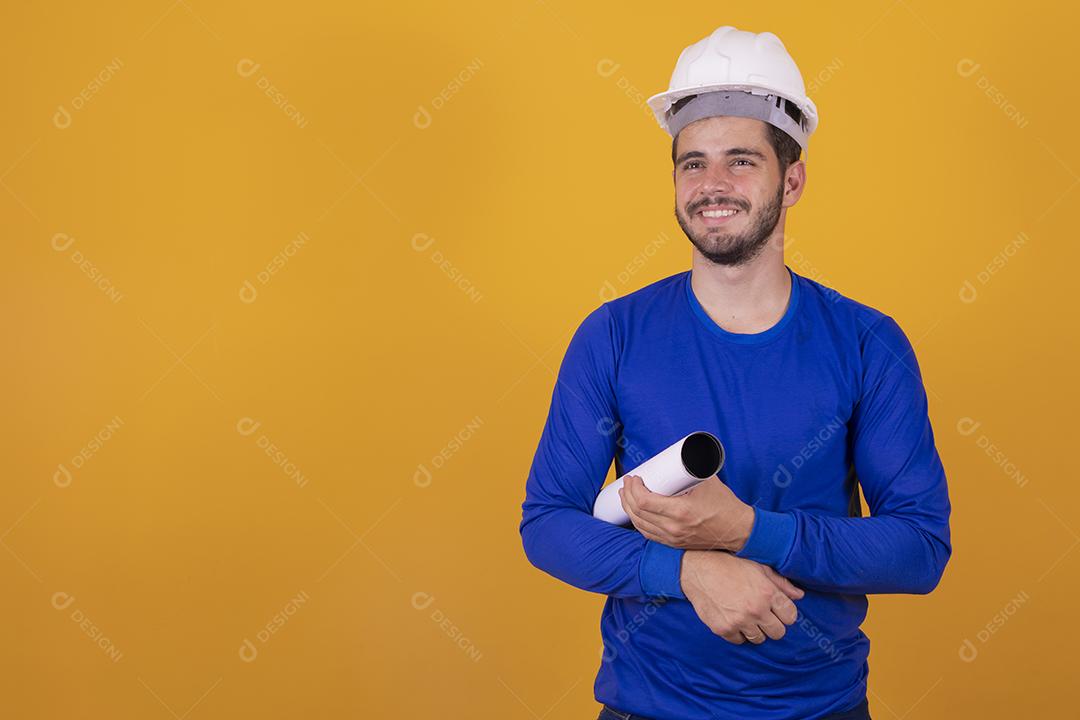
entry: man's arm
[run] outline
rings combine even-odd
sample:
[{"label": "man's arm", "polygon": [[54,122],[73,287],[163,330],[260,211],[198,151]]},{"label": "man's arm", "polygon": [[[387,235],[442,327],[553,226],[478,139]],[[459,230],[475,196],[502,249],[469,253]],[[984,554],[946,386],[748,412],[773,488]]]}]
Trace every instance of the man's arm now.
[{"label": "man's arm", "polygon": [[613,525],[592,516],[592,508],[614,457],[618,432],[618,415],[615,394],[618,342],[616,325],[607,305],[601,305],[584,319],[571,340],[560,367],[547,418],[528,477],[519,530],[527,557],[534,566],[577,588],[617,597],[659,597],[686,598],[679,582],[684,551],[649,540],[635,530]]},{"label": "man's arm", "polygon": [[863,390],[851,421],[855,469],[872,517],[858,518],[824,516],[797,509],[786,512],[772,512],[755,507],[751,534],[737,555],[767,564],[803,587],[826,592],[861,594],[876,593],[929,593],[938,583],[951,553],[949,518],[951,509],[943,466],[936,450],[921,373],[911,345],[899,325],[887,315],[868,328],[863,339]]}]

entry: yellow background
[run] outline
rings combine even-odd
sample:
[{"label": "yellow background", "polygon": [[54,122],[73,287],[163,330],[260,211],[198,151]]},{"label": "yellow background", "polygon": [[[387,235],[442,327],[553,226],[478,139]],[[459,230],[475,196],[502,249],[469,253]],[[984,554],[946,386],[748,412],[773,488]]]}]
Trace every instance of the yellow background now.
[{"label": "yellow background", "polygon": [[[1075,81],[1077,12],[1050,1],[1014,5],[890,0],[845,3],[681,4],[516,0],[504,3],[221,3],[163,0],[139,3],[6,3],[0,14],[5,99],[0,146],[0,201],[7,257],[2,269],[5,479],[0,506],[3,716],[30,718],[440,717],[593,718],[602,597],[572,589],[530,566],[517,532],[525,480],[569,334],[610,288],[620,295],[689,267],[690,246],[672,218],[669,142],[642,102],[665,88],[679,51],[723,24],[779,34],[803,71],[822,120],[811,142],[806,194],[789,214],[787,260],[793,269],[893,315],[915,343],[953,502],[954,557],[933,595],[871,597],[871,706],[875,719],[1040,716],[1073,713],[1080,497],[1074,477],[1077,336],[1074,211],[1080,170]],[[1022,232],[1027,241],[994,263]]]}]

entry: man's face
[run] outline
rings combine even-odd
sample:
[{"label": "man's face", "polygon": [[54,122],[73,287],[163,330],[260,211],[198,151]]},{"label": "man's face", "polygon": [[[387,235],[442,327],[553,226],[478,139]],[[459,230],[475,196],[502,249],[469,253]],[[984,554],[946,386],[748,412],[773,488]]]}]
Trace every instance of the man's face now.
[{"label": "man's face", "polygon": [[[740,117],[718,116],[696,121],[686,126],[678,135],[674,172],[676,217],[683,231],[703,256],[717,264],[735,266],[750,262],[761,252],[779,221],[784,199],[784,183],[779,170],[779,162],[767,137],[767,126],[763,121]],[[722,216],[719,211],[733,211],[734,215]]]}]

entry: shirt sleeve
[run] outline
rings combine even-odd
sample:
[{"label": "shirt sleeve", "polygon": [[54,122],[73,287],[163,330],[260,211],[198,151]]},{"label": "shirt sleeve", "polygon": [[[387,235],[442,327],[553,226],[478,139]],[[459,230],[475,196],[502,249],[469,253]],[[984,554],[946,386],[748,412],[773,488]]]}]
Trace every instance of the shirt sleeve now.
[{"label": "shirt sleeve", "polygon": [[579,589],[613,596],[649,599],[654,597],[685,598],[679,578],[684,551],[649,540],[634,529],[614,525],[592,516],[592,508],[614,458],[619,424],[615,392],[619,342],[615,321],[606,303],[590,313],[579,326],[571,340],[560,367],[542,434],[529,472],[519,528],[526,556],[535,567]]},{"label": "shirt sleeve", "polygon": [[778,572],[809,589],[839,593],[929,593],[938,583],[951,554],[949,519],[951,509],[944,470],[935,445],[921,373],[912,346],[897,323],[885,315],[868,327],[862,338],[862,390],[849,426],[856,474],[870,509],[870,517],[831,517],[796,509],[778,513],[755,507],[754,523],[746,545],[736,554],[773,566]]}]

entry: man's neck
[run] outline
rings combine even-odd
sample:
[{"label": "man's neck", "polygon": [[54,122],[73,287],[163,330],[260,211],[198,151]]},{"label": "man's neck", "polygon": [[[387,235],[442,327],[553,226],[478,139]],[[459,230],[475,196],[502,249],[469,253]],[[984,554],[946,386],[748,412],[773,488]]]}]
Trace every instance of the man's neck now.
[{"label": "man's neck", "polygon": [[760,333],[775,325],[783,316],[787,308],[791,290],[791,279],[784,263],[782,243],[770,242],[751,263],[734,267],[715,264],[694,249],[691,276],[692,289],[706,313],[723,329],[735,333]]}]

